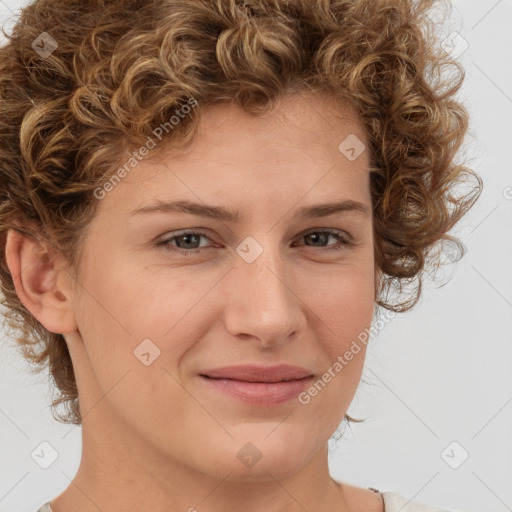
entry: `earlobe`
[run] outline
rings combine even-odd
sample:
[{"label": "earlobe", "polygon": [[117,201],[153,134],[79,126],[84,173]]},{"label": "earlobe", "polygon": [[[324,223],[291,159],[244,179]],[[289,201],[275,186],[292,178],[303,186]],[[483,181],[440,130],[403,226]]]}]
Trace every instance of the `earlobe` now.
[{"label": "earlobe", "polygon": [[12,276],[17,295],[28,311],[50,332],[63,334],[75,331],[77,327],[70,301],[71,295],[71,290],[60,288],[61,284],[59,273],[66,271],[62,265],[63,257],[55,252],[47,243],[40,241],[29,235],[10,229],[7,234],[6,247],[6,262]]}]

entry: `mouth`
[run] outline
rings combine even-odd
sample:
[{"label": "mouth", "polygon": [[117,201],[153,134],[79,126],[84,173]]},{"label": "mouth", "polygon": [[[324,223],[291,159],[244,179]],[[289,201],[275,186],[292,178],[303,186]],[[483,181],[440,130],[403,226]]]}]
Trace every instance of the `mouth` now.
[{"label": "mouth", "polygon": [[306,388],[314,379],[314,375],[306,369],[294,366],[284,365],[270,367],[246,366],[233,366],[199,372],[199,376],[206,385],[232,399],[252,405],[268,407],[285,403],[297,398],[298,394]]}]

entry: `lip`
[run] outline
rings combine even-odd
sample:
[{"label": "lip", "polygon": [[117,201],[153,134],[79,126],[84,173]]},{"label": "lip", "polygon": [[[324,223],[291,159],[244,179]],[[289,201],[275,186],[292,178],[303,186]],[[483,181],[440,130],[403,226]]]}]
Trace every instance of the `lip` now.
[{"label": "lip", "polygon": [[297,398],[298,394],[306,388],[315,377],[311,372],[301,367],[286,365],[267,367],[248,365],[242,366],[231,366],[198,372],[201,380],[210,387],[239,401],[249,404],[267,407],[284,403]]}]

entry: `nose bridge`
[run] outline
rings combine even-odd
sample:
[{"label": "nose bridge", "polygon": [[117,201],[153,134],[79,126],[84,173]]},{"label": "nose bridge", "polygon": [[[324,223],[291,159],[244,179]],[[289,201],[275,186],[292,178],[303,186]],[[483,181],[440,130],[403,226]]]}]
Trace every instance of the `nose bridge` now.
[{"label": "nose bridge", "polygon": [[237,252],[242,261],[238,262],[237,266],[241,277],[241,282],[247,286],[247,290],[255,300],[263,299],[267,305],[284,306],[289,292],[285,282],[289,273],[285,270],[284,254],[272,234],[258,235],[258,238],[249,237],[237,247]]},{"label": "nose bridge", "polygon": [[233,333],[251,335],[259,338],[263,344],[271,344],[285,341],[294,332],[298,329],[301,315],[298,301],[293,292],[293,275],[292,268],[286,261],[284,253],[272,234],[248,237],[236,248],[238,256],[235,264],[236,286],[234,315],[231,319],[231,329],[239,332]]}]

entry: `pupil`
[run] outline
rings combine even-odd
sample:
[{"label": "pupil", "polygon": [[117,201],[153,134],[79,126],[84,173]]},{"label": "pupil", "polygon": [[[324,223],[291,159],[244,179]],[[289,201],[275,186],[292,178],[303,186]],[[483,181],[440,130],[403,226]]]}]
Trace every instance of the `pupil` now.
[{"label": "pupil", "polygon": [[188,234],[186,235],[182,235],[184,236],[180,237],[185,239],[185,244],[189,244],[190,242],[189,238],[190,239],[191,238],[193,239],[198,237],[196,235]]},{"label": "pupil", "polygon": [[315,239],[316,239],[317,242],[319,238],[324,238],[328,235],[324,233],[313,233],[309,235],[309,236]]}]

